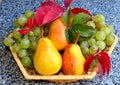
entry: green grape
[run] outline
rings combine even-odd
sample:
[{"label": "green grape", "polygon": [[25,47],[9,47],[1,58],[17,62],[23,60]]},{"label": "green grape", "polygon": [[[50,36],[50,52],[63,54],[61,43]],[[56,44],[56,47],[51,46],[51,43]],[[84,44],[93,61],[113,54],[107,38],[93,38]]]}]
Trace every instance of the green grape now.
[{"label": "green grape", "polygon": [[97,50],[99,48],[95,45],[94,45],[90,47],[90,54],[94,54]]},{"label": "green grape", "polygon": [[24,57],[23,57],[21,61],[23,66],[28,67],[30,67],[32,65],[32,61],[30,57],[26,56]]},{"label": "green grape", "polygon": [[24,39],[28,39],[28,34],[27,34],[23,36]]},{"label": "green grape", "polygon": [[21,48],[22,48],[26,49],[30,47],[30,40],[25,38],[26,39],[22,39],[20,43]]},{"label": "green grape", "polygon": [[20,28],[15,28],[13,31],[13,32],[16,31],[20,30]]},{"label": "green grape", "polygon": [[36,36],[40,36],[40,27],[36,27],[34,30],[34,35]]},{"label": "green grape", "polygon": [[32,31],[27,34],[31,37],[34,36],[34,33]]},{"label": "green grape", "polygon": [[107,25],[108,29],[109,27],[110,33],[110,34],[114,32],[114,27],[111,25]]},{"label": "green grape", "polygon": [[18,19],[18,24],[22,26],[24,26],[27,22],[27,18],[24,16],[20,16]]},{"label": "green grape", "polygon": [[94,38],[90,38],[88,41],[88,44],[91,46],[95,45],[96,41]]},{"label": "green grape", "polygon": [[86,41],[82,41],[80,44],[81,49],[89,46],[88,42]]},{"label": "green grape", "polygon": [[105,26],[106,22],[105,24],[105,21],[100,21],[95,23],[98,30],[99,29],[100,29]]},{"label": "green grape", "polygon": [[95,23],[93,21],[89,21],[85,24],[94,28],[95,28]]},{"label": "green grape", "polygon": [[106,35],[106,36],[110,34],[111,30],[106,26],[104,27],[103,28],[102,26],[101,31],[104,31]]},{"label": "green grape", "polygon": [[95,22],[105,21],[105,19],[104,15],[100,14],[97,14],[94,19]]},{"label": "green grape", "polygon": [[12,46],[14,42],[13,38],[7,37],[4,39],[4,44],[7,46]]},{"label": "green grape", "polygon": [[22,36],[17,30],[16,28],[13,32],[13,37],[16,39],[18,39],[22,37]]},{"label": "green grape", "polygon": [[105,43],[108,45],[112,45],[115,39],[115,37],[111,34],[112,35],[108,35],[105,40]]},{"label": "green grape", "polygon": [[18,19],[14,20],[14,26],[19,27],[20,27],[19,22],[18,24]]},{"label": "green grape", "polygon": [[36,41],[32,41],[30,45],[30,48],[33,50],[35,50],[37,45],[37,42]]},{"label": "green grape", "polygon": [[26,17],[31,19],[32,18],[34,17],[34,12],[30,10],[27,10],[25,13],[25,15]]},{"label": "green grape", "polygon": [[103,41],[98,41],[97,40],[96,45],[100,50],[104,50],[106,46],[105,42]]},{"label": "green grape", "polygon": [[20,43],[22,39],[22,37],[18,39],[16,39],[15,43],[17,44],[21,44]]},{"label": "green grape", "polygon": [[36,36],[33,36],[29,37],[29,40],[32,42],[36,41]]},{"label": "green grape", "polygon": [[13,46],[13,50],[17,53],[20,49],[20,45],[15,43]]},{"label": "green grape", "polygon": [[88,47],[84,47],[83,49],[82,47],[82,53],[86,56],[88,56],[90,52],[89,48]]},{"label": "green grape", "polygon": [[106,37],[106,35],[104,31],[98,31],[96,34],[96,38],[97,40],[101,40],[101,41],[105,39]]},{"label": "green grape", "polygon": [[28,55],[27,50],[25,49],[21,49],[18,51],[18,55],[21,59],[22,58]]}]

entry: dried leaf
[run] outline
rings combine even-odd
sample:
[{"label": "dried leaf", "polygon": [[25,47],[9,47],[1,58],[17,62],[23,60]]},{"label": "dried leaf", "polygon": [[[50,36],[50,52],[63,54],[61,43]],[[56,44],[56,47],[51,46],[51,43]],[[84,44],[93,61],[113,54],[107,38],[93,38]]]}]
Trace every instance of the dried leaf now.
[{"label": "dried leaf", "polygon": [[90,66],[90,65],[94,59],[95,57],[93,55],[89,55],[91,56],[88,56],[84,64],[84,71],[87,72]]},{"label": "dried leaf", "polygon": [[73,1],[74,0],[72,0],[64,0],[64,4],[67,9],[68,7]]}]

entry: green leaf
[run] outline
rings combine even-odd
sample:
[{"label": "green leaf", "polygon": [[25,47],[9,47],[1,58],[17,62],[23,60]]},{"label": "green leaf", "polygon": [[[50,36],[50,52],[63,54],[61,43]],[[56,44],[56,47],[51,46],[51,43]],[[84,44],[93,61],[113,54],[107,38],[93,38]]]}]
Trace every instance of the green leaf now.
[{"label": "green leaf", "polygon": [[64,23],[64,24],[68,25],[69,21],[69,11],[67,11],[63,13],[62,20]]},{"label": "green leaf", "polygon": [[69,43],[71,43],[71,39],[72,40],[70,36],[70,29],[68,27],[65,31],[65,35],[68,42]]},{"label": "green leaf", "polygon": [[70,30],[70,36],[71,34],[70,38],[71,36],[71,43],[74,43],[76,39],[77,36],[77,32],[73,30]]},{"label": "green leaf", "polygon": [[90,37],[85,38],[87,37],[79,37],[78,42],[79,44],[81,41],[85,41],[90,39]]},{"label": "green leaf", "polygon": [[83,13],[78,13],[78,14],[74,16],[72,23],[72,25],[79,24],[83,24],[87,22],[91,17],[87,14]]},{"label": "green leaf", "polygon": [[92,27],[84,24],[78,24],[73,26],[73,30],[77,33],[78,32],[80,32],[80,36],[85,37],[89,37],[95,34],[96,32]]}]

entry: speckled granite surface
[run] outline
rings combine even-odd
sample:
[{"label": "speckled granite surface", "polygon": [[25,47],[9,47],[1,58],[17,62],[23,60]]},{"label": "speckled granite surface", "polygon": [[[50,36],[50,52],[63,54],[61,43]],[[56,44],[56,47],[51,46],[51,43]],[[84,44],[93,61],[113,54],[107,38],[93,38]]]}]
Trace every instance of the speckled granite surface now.
[{"label": "speckled granite surface", "polygon": [[[12,23],[15,18],[21,15],[26,11],[24,10],[30,9],[34,10],[35,9],[41,4],[39,3],[45,0],[2,0],[2,3],[0,3],[0,85],[40,85],[44,84],[49,85],[53,85],[56,83],[49,83],[45,81],[26,81],[23,77],[12,56],[9,49],[3,45],[3,40],[13,29],[13,25]],[[87,9],[94,15],[100,13],[104,14],[106,18],[106,22],[113,25],[115,28],[115,33],[120,39],[120,0],[74,0],[76,1],[72,4],[74,8],[75,7],[83,7]],[[104,77],[101,83],[103,85],[120,85],[120,43],[118,40],[118,43],[115,48],[111,56],[112,68],[109,76],[108,77]],[[70,85],[98,85],[99,81],[99,75],[98,75],[92,80],[87,80],[79,81],[75,83],[70,83]],[[63,4],[62,0],[56,0],[61,4]]]}]

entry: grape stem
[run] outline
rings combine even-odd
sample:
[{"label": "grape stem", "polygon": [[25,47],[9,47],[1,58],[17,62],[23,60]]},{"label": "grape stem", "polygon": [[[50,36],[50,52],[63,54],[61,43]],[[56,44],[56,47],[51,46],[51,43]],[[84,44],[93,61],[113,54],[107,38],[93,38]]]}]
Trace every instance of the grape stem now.
[{"label": "grape stem", "polygon": [[75,40],[74,44],[77,44],[80,34],[80,31],[79,33],[78,31],[77,36]]}]

